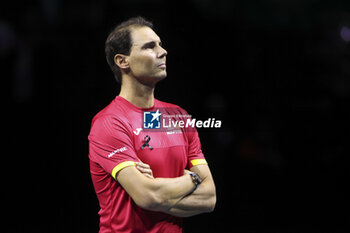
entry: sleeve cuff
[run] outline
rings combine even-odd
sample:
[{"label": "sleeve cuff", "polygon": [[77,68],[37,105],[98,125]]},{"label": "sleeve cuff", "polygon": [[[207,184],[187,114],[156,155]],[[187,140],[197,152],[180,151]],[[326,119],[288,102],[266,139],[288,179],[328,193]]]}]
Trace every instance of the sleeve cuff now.
[{"label": "sleeve cuff", "polygon": [[126,167],[131,166],[136,166],[136,163],[133,161],[126,161],[121,163],[120,163],[117,165],[112,169],[112,173],[111,174],[114,179],[116,179],[116,174],[121,170]]},{"label": "sleeve cuff", "polygon": [[192,165],[192,166],[203,165],[208,165],[208,164],[205,159],[195,159],[190,161]]}]

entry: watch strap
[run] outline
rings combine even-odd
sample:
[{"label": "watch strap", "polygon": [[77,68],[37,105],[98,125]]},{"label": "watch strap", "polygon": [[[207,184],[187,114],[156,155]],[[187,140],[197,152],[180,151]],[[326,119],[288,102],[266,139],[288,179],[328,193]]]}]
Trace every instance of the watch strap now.
[{"label": "watch strap", "polygon": [[195,191],[199,186],[202,182],[201,178],[200,177],[197,173],[193,172],[192,172],[187,173],[191,176],[192,180],[196,187],[195,188],[193,191]]}]

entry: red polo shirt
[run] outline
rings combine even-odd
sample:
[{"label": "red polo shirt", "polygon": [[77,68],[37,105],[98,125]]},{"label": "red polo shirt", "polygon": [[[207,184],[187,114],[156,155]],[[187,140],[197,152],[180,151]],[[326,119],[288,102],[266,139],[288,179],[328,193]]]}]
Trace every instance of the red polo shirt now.
[{"label": "red polo shirt", "polygon": [[144,112],[156,112],[160,110],[161,115],[153,115],[155,119],[151,116],[148,120],[154,123],[162,119],[157,117],[187,115],[186,111],[175,105],[163,102],[155,99],[153,107],[148,109],[139,108],[118,95],[111,103],[94,117],[89,136],[89,148],[90,170],[93,183],[100,204],[100,233],[137,233],[151,233],[160,232],[174,233],[182,232],[182,219],[164,213],[145,210],[137,206],[128,194],[115,179],[117,172],[128,166],[135,166],[135,162],[141,161],[150,165],[155,178],[160,177],[172,178],[182,176],[184,169],[201,164],[206,164],[197,131],[193,128],[190,130],[178,127],[155,129],[146,129],[144,123]]}]

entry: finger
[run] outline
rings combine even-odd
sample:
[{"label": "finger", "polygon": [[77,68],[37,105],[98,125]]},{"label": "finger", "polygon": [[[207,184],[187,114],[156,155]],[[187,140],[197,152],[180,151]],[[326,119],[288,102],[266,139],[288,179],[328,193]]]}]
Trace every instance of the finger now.
[{"label": "finger", "polygon": [[148,174],[144,174],[145,176],[149,178],[154,179],[154,177],[152,175]]},{"label": "finger", "polygon": [[149,174],[153,176],[153,173],[151,169],[149,168],[142,167],[140,166],[135,167],[142,173]]},{"label": "finger", "polygon": [[146,168],[150,168],[150,166],[149,165],[142,162],[138,162],[136,163],[137,165],[138,166]]},{"label": "finger", "polygon": [[150,170],[143,167],[139,166],[135,167],[142,173],[148,173],[148,171],[148,170]]},{"label": "finger", "polygon": [[139,168],[137,169],[148,170],[146,169],[151,170],[149,166],[146,166],[142,164],[140,164],[135,167]]},{"label": "finger", "polygon": [[142,175],[143,174],[145,176],[153,179],[154,178],[152,172],[150,171],[140,171]]},{"label": "finger", "polygon": [[148,177],[153,179],[154,178],[153,176],[153,172],[148,164],[146,164],[140,161],[141,162],[136,162],[136,168],[144,175]]}]

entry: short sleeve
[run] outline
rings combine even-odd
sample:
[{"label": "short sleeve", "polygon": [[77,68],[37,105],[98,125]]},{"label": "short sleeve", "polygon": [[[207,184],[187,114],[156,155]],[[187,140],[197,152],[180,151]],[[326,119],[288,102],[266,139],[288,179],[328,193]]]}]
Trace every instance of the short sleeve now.
[{"label": "short sleeve", "polygon": [[102,116],[93,121],[93,122],[89,136],[89,159],[97,163],[107,172],[113,176],[113,178],[116,178],[116,174],[122,169],[128,166],[136,166],[135,162],[138,162],[139,160],[136,153],[130,136],[130,132],[124,124],[119,120],[113,116]]},{"label": "short sleeve", "polygon": [[188,168],[199,165],[207,165],[204,155],[201,149],[201,145],[197,130],[194,127],[193,129],[188,132],[187,131],[188,141]]},{"label": "short sleeve", "polygon": [[[189,169],[194,166],[201,165],[207,165],[207,161],[206,161],[203,153],[201,147],[201,143],[199,137],[198,132],[195,126],[190,124],[188,124],[184,129],[184,133],[186,134],[187,142],[187,169]],[[193,121],[192,116],[188,114],[186,110],[180,108],[180,114],[178,115],[182,116],[180,120],[182,120],[186,122],[190,121],[192,122]]]}]

